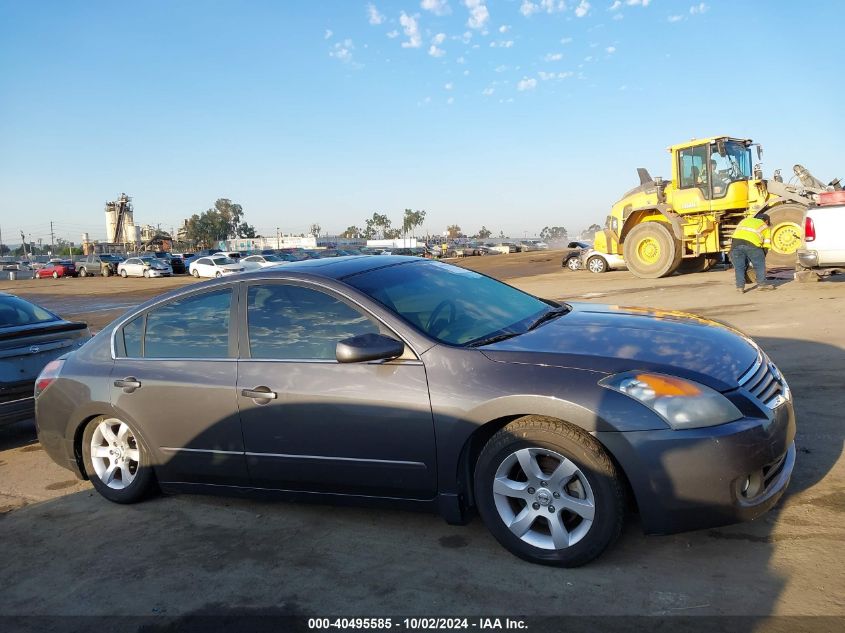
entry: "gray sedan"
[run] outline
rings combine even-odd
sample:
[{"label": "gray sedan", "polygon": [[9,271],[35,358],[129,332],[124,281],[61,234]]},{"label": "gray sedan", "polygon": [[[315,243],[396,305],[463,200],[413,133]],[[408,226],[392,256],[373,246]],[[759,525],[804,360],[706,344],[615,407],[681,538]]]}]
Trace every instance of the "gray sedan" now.
[{"label": "gray sedan", "polygon": [[312,260],[197,284],[157,298],[126,314],[38,380],[37,417],[40,441],[54,461],[91,481],[98,492],[118,504],[139,501],[153,491],[223,493],[395,505],[438,511],[448,522],[463,523],[476,511],[499,542],[516,555],[533,562],[566,566],[585,564],[606,549],[622,530],[626,507],[636,505],[646,532],[667,533],[753,519],[775,505],[787,486],[795,459],[793,398],[782,374],[751,339],[723,324],[674,312],[545,301],[470,270],[412,257],[378,256]]}]

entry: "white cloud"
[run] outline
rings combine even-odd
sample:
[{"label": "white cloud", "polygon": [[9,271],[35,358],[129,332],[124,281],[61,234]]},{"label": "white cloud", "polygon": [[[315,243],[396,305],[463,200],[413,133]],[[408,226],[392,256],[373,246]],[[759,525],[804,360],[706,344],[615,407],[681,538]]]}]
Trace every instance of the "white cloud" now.
[{"label": "white cloud", "polygon": [[333,31],[329,30],[331,29],[327,29],[325,30],[324,39],[330,39],[333,35]]},{"label": "white cloud", "polygon": [[590,62],[594,59],[593,58],[592,56],[588,56],[584,58],[585,63],[586,62]]},{"label": "white cloud", "polygon": [[538,76],[541,80],[545,81],[552,80],[562,80],[573,76],[574,73],[570,71],[554,73],[554,72],[548,73],[550,72],[539,71]]},{"label": "white cloud", "polygon": [[584,17],[588,14],[591,7],[590,3],[586,0],[581,0],[580,4],[576,7],[575,12],[576,17],[580,18]]},{"label": "white cloud", "polygon": [[668,22],[673,23],[679,22],[683,20],[685,16],[679,15],[672,15],[668,17]]},{"label": "white cloud", "polygon": [[523,0],[519,10],[523,16],[528,17],[536,13],[543,12],[550,14],[558,12],[562,12],[566,10],[566,4],[565,0],[539,0],[536,2],[529,0]]},{"label": "white cloud", "polygon": [[446,39],[446,34],[444,33],[437,33],[432,40],[433,43],[438,45],[443,43]]},{"label": "white cloud", "polygon": [[371,25],[379,25],[383,23],[386,17],[378,11],[374,4],[371,3],[367,5],[368,16],[368,20]]},{"label": "white cloud", "polygon": [[565,37],[560,40],[560,43],[565,45],[570,43],[573,41],[571,37]]},{"label": "white cloud", "polygon": [[445,50],[438,47],[434,44],[432,44],[429,49],[428,54],[433,57],[438,58],[442,57],[446,54]]},{"label": "white cloud", "polygon": [[626,4],[629,6],[641,6],[645,7],[649,6],[651,0],[626,0]]},{"label": "white cloud", "polygon": [[409,40],[401,43],[403,48],[420,48],[422,41],[417,20],[413,17],[402,12],[400,16],[400,24],[403,28],[404,34]]},{"label": "white cloud", "polygon": [[454,88],[454,86],[453,82],[447,82],[443,87],[445,90],[450,91]]},{"label": "white cloud", "polygon": [[355,47],[351,39],[346,38],[343,42],[336,42],[330,51],[329,56],[338,60],[344,63],[351,63],[353,52]]},{"label": "white cloud", "polygon": [[484,0],[464,0],[465,5],[469,11],[470,16],[467,22],[467,26],[473,29],[480,29],[484,28],[489,19],[489,13]]},{"label": "white cloud", "polygon": [[508,70],[508,66],[504,65],[500,65],[494,69],[496,71],[494,72],[500,73],[504,72]]},{"label": "white cloud", "polygon": [[492,48],[512,48],[514,44],[514,40],[500,40],[496,41],[490,42],[489,46]]},{"label": "white cloud", "polygon": [[525,77],[517,83],[517,91],[523,91],[534,90],[537,85],[537,79]]},{"label": "white cloud", "polygon": [[507,32],[511,29],[511,25],[503,25],[499,27],[498,31],[503,34]]},{"label": "white cloud", "polygon": [[616,48],[614,46],[610,46],[605,49],[608,54],[612,54],[616,52]]},{"label": "white cloud", "polygon": [[464,64],[466,63],[466,59],[462,56],[461,56],[456,59],[456,63],[460,64]]},{"label": "white cloud", "polygon": [[614,14],[612,19],[615,20],[622,20],[624,17],[625,16],[621,13],[618,13]]},{"label": "white cloud", "polygon": [[420,5],[422,9],[429,11],[439,16],[445,15],[451,13],[451,9],[446,0],[422,0]]},{"label": "white cloud", "polygon": [[563,56],[561,53],[549,53],[544,56],[544,61],[548,62],[561,60]]},{"label": "white cloud", "polygon": [[394,29],[386,34],[388,38],[393,39],[394,39],[399,36],[399,32],[398,31]]},{"label": "white cloud", "polygon": [[693,15],[706,13],[709,9],[709,5],[702,2],[697,5],[691,6],[689,12]]},{"label": "white cloud", "polygon": [[615,0],[608,10],[611,11],[615,11],[619,9],[622,5],[622,4],[621,0]]},{"label": "white cloud", "polygon": [[449,97],[447,100],[447,104],[450,105],[452,105],[454,102],[454,97]]},{"label": "white cloud", "polygon": [[468,70],[464,70],[463,73],[464,76],[468,76],[470,75],[470,71]]},{"label": "white cloud", "polygon": [[482,91],[482,95],[487,96],[494,94],[495,90],[495,89],[491,87],[487,87]]}]

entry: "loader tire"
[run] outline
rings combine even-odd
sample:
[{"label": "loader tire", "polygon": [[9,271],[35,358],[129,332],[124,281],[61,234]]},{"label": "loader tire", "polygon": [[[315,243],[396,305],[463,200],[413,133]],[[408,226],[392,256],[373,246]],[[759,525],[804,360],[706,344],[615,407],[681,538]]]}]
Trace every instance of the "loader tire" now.
[{"label": "loader tire", "polygon": [[665,277],[675,272],[681,263],[682,255],[680,243],[674,236],[670,228],[661,222],[649,221],[634,227],[626,237],[623,247],[623,253],[628,268],[636,277],[650,279]]},{"label": "loader tire", "polygon": [[677,272],[681,274],[705,272],[711,268],[714,261],[703,255],[693,258],[686,258],[682,259],[678,267]]},{"label": "loader tire", "polygon": [[766,257],[766,264],[768,269],[777,268],[794,268],[796,264],[797,252],[801,245],[803,237],[803,226],[806,206],[796,203],[788,203],[775,207],[767,212],[770,218],[772,246]]}]

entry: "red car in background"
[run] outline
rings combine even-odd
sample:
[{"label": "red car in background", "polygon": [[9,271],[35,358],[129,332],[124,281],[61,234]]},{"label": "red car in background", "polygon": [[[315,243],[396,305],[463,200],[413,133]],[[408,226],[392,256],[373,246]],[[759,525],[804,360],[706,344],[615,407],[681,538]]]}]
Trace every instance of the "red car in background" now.
[{"label": "red car in background", "polygon": [[39,279],[47,277],[51,277],[56,278],[69,276],[70,277],[77,277],[78,273],[74,263],[70,261],[60,261],[56,262],[51,262],[47,264],[42,268],[35,271],[35,278]]}]

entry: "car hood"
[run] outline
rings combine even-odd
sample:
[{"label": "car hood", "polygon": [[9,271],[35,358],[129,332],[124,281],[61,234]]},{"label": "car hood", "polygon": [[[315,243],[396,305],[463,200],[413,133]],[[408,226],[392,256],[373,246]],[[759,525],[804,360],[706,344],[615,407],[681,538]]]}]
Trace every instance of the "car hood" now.
[{"label": "car hood", "polygon": [[638,369],[670,373],[695,380],[721,391],[735,388],[739,379],[757,359],[759,348],[752,340],[737,330],[725,324],[686,313],[643,308],[571,303],[572,311],[522,335],[483,347],[481,351],[493,361],[580,368],[609,373]]}]

